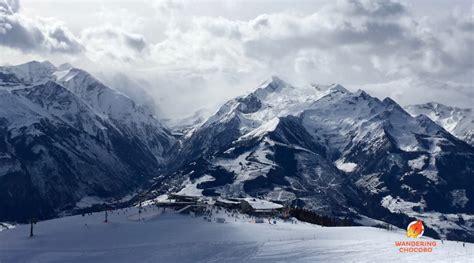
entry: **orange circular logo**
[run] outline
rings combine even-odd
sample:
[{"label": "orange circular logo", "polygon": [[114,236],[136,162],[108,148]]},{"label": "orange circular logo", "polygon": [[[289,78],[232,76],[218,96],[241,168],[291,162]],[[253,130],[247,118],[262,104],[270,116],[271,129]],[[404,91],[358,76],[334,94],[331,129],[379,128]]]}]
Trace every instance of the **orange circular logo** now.
[{"label": "orange circular logo", "polygon": [[422,220],[418,220],[410,223],[407,228],[407,237],[416,238],[420,237],[423,235],[424,231],[423,221]]}]

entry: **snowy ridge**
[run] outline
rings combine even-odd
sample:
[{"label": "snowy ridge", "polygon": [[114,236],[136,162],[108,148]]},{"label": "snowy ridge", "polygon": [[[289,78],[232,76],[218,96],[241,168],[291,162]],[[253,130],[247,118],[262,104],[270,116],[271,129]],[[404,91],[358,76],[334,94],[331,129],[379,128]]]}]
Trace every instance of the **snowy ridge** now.
[{"label": "snowy ridge", "polygon": [[[51,217],[60,211],[71,207],[85,196],[98,196],[102,198],[119,197],[126,195],[154,176],[164,164],[166,157],[164,153],[173,146],[175,141],[170,132],[145,108],[138,105],[126,96],[106,86],[86,72],[68,65],[55,66],[48,62],[33,62],[21,65],[4,67],[0,67],[0,139],[2,143],[0,150],[0,219],[17,220],[24,220],[25,216],[15,204],[30,205],[39,218]],[[19,188],[14,185],[24,186]]]},{"label": "snowy ridge", "polygon": [[327,94],[333,92],[347,92],[341,85],[320,86],[314,85],[300,88],[294,87],[275,76],[261,84],[262,85],[253,92],[248,95],[237,98],[228,102],[214,115],[210,117],[208,121],[202,125],[207,126],[220,122],[226,122],[238,116],[241,123],[240,129],[242,133],[257,136],[261,134],[257,130],[260,126],[262,130],[265,128],[264,124],[267,123],[270,127],[276,124],[276,117],[284,117],[290,115],[297,115],[306,109],[315,101]]},{"label": "snowy ridge", "polygon": [[279,123],[279,118],[276,117],[267,122],[262,124],[262,125],[239,138],[239,140],[244,140],[249,138],[260,137],[266,134],[266,133],[274,131]]},{"label": "snowy ridge", "polygon": [[[111,126],[115,127],[118,132],[124,135],[131,135],[144,140],[146,145],[149,146],[159,159],[164,150],[156,141],[159,140],[172,144],[173,139],[169,131],[167,131],[156,117],[151,114],[144,108],[138,105],[125,95],[106,86],[85,71],[75,68],[68,64],[64,64],[57,67],[48,62],[31,62],[26,64],[9,67],[1,67],[0,72],[8,72],[16,76],[22,83],[15,88],[19,89],[23,89],[25,93],[36,86],[49,83],[55,83],[57,91],[61,89],[61,86],[73,93],[74,100],[88,108],[87,110],[83,108],[69,109],[70,113],[79,112],[92,111],[96,118],[106,121]],[[47,109],[51,115],[66,114],[60,109],[53,112],[55,107],[50,107]],[[44,87],[50,87],[54,84],[49,84]],[[55,97],[58,94],[50,94]]]},{"label": "snowy ridge", "polygon": [[[472,191],[465,187],[474,183],[470,174],[474,166],[474,150],[425,116],[412,116],[390,98],[380,100],[361,90],[352,93],[339,85],[311,85],[303,87],[295,87],[274,76],[249,94],[228,101],[202,125],[195,128],[192,134],[183,139],[177,154],[182,162],[174,171],[167,185],[172,187],[162,191],[178,191],[192,186],[202,190],[201,195],[242,196],[276,198],[282,201],[298,204],[319,212],[340,215],[359,213],[400,225],[400,216],[393,216],[394,212],[383,206],[382,198],[387,195],[403,196],[403,202],[415,202],[421,198],[426,199],[426,209],[464,213],[468,214],[474,212],[469,196]],[[461,228],[471,229],[470,223],[452,222],[449,232]],[[196,179],[211,175],[212,181],[196,185]],[[468,233],[456,238],[473,240],[474,235]],[[462,201],[456,202],[453,197],[458,195]],[[402,211],[402,217],[411,213]],[[455,203],[454,209],[448,208]]]},{"label": "snowy ridge", "polygon": [[[435,122],[456,123],[447,128],[464,127],[464,117],[431,119],[423,115],[412,116],[390,98],[380,100],[361,90],[350,92],[339,84],[296,87],[276,77],[271,78],[246,95],[230,100],[204,122],[196,125],[176,142],[170,131],[149,111],[121,93],[105,85],[86,72],[68,65],[54,66],[49,63],[32,62],[24,65],[0,68],[0,152],[0,215],[13,214],[14,220],[28,217],[15,207],[26,202],[32,211],[37,208],[30,200],[42,200],[37,210],[44,218],[56,216],[60,210],[66,210],[84,198],[93,196],[100,200],[122,198],[154,178],[154,187],[147,194],[177,193],[195,196],[221,196],[273,200],[307,208],[330,216],[351,217],[366,216],[402,227],[404,223],[421,210],[431,211],[430,216],[446,215],[449,222],[443,230],[437,220],[426,220],[434,237],[441,235],[462,240],[474,240],[472,220],[453,220],[452,214],[474,214],[474,189],[467,187],[474,184],[474,149]],[[398,209],[401,203],[409,209]],[[14,185],[25,185],[21,190]],[[407,206],[418,203],[424,206]]]},{"label": "snowy ridge", "polygon": [[473,145],[474,145],[474,110],[470,108],[461,108],[448,106],[435,102],[431,102],[423,104],[415,105],[410,105],[404,108],[415,117],[422,114],[428,117],[432,120],[457,137]]},{"label": "snowy ridge", "polygon": [[43,84],[49,80],[51,75],[56,69],[54,65],[47,61],[43,62],[34,61],[15,66],[5,67],[0,67],[0,84],[4,89],[4,87],[11,88],[28,86],[32,86],[36,85]]}]

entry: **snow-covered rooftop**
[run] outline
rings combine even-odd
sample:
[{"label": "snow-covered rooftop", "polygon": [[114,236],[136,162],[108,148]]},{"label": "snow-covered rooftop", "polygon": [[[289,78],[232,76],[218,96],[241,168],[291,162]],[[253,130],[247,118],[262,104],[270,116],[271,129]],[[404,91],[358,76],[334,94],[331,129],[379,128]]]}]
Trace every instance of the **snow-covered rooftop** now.
[{"label": "snow-covered rooftop", "polygon": [[230,204],[240,204],[240,202],[238,201],[229,200],[224,198],[218,197],[216,201],[223,203]]},{"label": "snow-covered rooftop", "polygon": [[253,209],[258,210],[265,210],[278,209],[283,207],[282,205],[278,204],[265,200],[254,198],[245,198],[244,200],[249,203],[249,204]]}]

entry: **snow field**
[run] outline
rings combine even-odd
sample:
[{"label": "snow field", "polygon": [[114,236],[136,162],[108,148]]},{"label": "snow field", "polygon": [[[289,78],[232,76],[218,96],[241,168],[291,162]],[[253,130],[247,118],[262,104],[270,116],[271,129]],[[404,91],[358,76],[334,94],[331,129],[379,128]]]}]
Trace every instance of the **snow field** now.
[{"label": "snow field", "polygon": [[[95,213],[91,215],[66,217],[40,222],[35,227],[35,237],[28,238],[29,225],[18,225],[16,228],[0,232],[0,262],[142,262],[474,262],[474,244],[467,244],[464,248],[461,242],[438,241],[432,253],[400,253],[395,245],[395,241],[409,241],[402,230],[394,232],[368,227],[323,227],[300,222],[294,223],[278,220],[276,224],[269,224],[266,218],[263,223],[258,224],[250,217],[246,215],[214,211],[210,222],[204,218],[178,214],[172,210],[147,206],[137,219],[138,208],[131,208],[112,211],[108,213],[108,223],[103,223],[104,213]],[[226,223],[215,222],[215,218],[224,218]],[[423,237],[419,240],[427,241],[432,239]]]}]

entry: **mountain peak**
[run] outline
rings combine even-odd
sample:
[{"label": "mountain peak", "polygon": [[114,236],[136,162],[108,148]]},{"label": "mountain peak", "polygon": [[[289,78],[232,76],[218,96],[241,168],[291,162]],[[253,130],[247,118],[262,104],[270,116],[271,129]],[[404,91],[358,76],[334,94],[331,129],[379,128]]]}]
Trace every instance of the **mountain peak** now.
[{"label": "mountain peak", "polygon": [[330,93],[337,92],[345,94],[350,92],[341,85],[339,84],[332,84],[328,85],[313,83],[311,83],[310,86],[315,89],[319,92],[328,92]]},{"label": "mountain peak", "polygon": [[398,105],[398,103],[397,103],[392,99],[389,97],[387,97],[383,99],[383,103],[388,106],[389,105]]},{"label": "mountain peak", "polygon": [[404,114],[409,115],[411,115],[403,109],[398,103],[389,97],[387,97],[383,99],[382,103],[388,107],[388,108],[397,110],[398,111]]},{"label": "mountain peak", "polygon": [[280,83],[284,83],[284,81],[282,79],[275,75],[272,75],[269,80],[271,83],[275,83],[276,84]]},{"label": "mountain peak", "polygon": [[366,97],[371,97],[368,93],[361,89],[358,89],[354,94],[355,96],[359,97],[368,98]]},{"label": "mountain peak", "polygon": [[286,87],[290,87],[290,85],[278,77],[276,76],[272,76],[272,77],[264,82],[253,92],[251,93],[253,94],[260,98],[266,97],[268,95],[272,93],[278,92],[286,88]]},{"label": "mountain peak", "polygon": [[290,85],[283,80],[276,76],[271,76],[269,79],[261,84],[260,88],[270,91],[276,91],[281,89],[287,86],[289,86]]},{"label": "mountain peak", "polygon": [[337,84],[332,84],[329,86],[329,90],[333,92],[348,93],[349,93],[351,92],[342,86],[343,85]]},{"label": "mountain peak", "polygon": [[437,102],[428,102],[428,103],[405,106],[405,108],[412,116],[425,115],[449,132],[474,146],[474,141],[472,136],[474,129],[474,111],[470,108],[460,108],[452,106],[448,106]]},{"label": "mountain peak", "polygon": [[447,109],[452,107],[448,106],[447,106],[443,104],[437,102],[431,101],[432,102],[428,102],[423,105],[426,107],[434,110],[443,109]]},{"label": "mountain peak", "polygon": [[31,61],[26,63],[12,66],[8,66],[2,67],[0,69],[16,76],[20,81],[21,79],[22,84],[31,85],[40,83],[44,83],[56,69],[54,65],[48,61],[38,62],[40,61]]},{"label": "mountain peak", "polygon": [[48,61],[44,61],[40,62],[41,61],[32,60],[34,61],[30,61],[23,64],[20,64],[13,67],[19,67],[31,69],[44,69],[53,70],[57,68],[52,63]]}]

